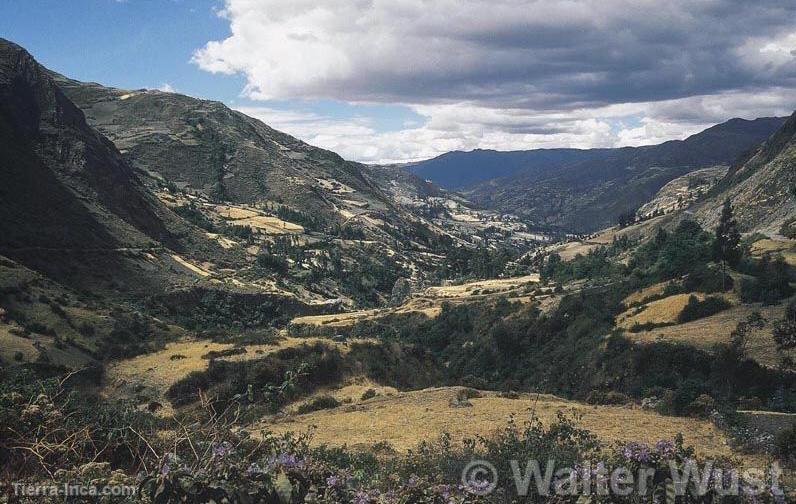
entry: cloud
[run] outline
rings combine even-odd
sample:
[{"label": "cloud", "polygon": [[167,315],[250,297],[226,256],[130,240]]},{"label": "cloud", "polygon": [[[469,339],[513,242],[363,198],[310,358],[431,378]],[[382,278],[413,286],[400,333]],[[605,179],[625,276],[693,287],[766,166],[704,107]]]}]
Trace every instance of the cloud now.
[{"label": "cloud", "polygon": [[450,151],[477,149],[514,150],[563,147],[588,148],[649,145],[675,139],[684,139],[730,117],[750,118],[787,115],[796,101],[796,89],[774,89],[750,93],[732,92],[645,103],[625,103],[560,111],[538,111],[523,109],[497,109],[466,102],[435,105],[418,105],[411,107],[424,120],[417,123],[407,124],[399,131],[379,132],[368,117],[356,117],[348,119],[330,118],[314,113],[280,110],[267,107],[236,107],[239,111],[261,120],[275,128],[300,138],[311,144],[334,151],[346,158],[368,163],[389,163],[427,159]]},{"label": "cloud", "polygon": [[[737,115],[752,116],[787,112],[796,105],[791,89],[796,88],[796,4],[779,0],[707,0],[703,1],[601,0],[352,0],[345,2],[313,0],[227,0],[220,15],[229,21],[231,35],[222,40],[211,41],[194,53],[193,62],[208,72],[245,75],[244,95],[255,100],[286,99],[330,99],[353,103],[382,103],[407,105],[426,118],[425,124],[375,136],[384,160],[400,152],[415,158],[448,145],[504,146],[520,149],[566,141],[568,146],[623,145],[682,136],[695,128]],[[315,133],[301,127],[305,140],[311,136],[327,144],[356,140],[369,126],[356,118],[343,125],[339,120],[321,120]],[[392,145],[400,141],[432,143],[413,149]],[[625,128],[612,121],[633,116],[633,126]]]},{"label": "cloud", "polygon": [[163,92],[173,93],[177,91],[176,90],[171,84],[167,83],[163,83],[156,89]]}]

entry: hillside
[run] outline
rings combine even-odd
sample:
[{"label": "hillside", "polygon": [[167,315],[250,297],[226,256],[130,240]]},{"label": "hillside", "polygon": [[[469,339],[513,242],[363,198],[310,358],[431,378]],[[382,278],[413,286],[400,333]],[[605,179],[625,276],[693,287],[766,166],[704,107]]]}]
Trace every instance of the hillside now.
[{"label": "hillside", "polygon": [[710,197],[694,210],[698,219],[708,225],[714,225],[718,220],[724,200],[729,198],[735,207],[737,219],[742,231],[747,232],[759,231],[771,235],[784,234],[791,238],[796,237],[796,167],[796,114],[793,114],[784,125],[763,144],[731,168],[727,175],[710,194]]},{"label": "hillside", "polygon": [[[155,181],[217,201],[253,205],[268,203],[285,206],[316,220],[316,231],[324,231],[358,216],[358,224],[371,236],[392,237],[411,228],[416,220],[399,206],[368,177],[364,166],[344,160],[335,153],[314,147],[269,127],[260,121],[233,110],[220,103],[177,94],[151,90],[122,90],[91,83],[84,83],[54,75],[63,91],[85,112],[88,122],[113,141],[130,165]],[[373,224],[374,220],[387,221],[394,229]]]},{"label": "hillside", "polygon": [[573,232],[591,232],[614,223],[619,215],[635,210],[648,201],[668,182],[696,169],[718,165],[729,165],[739,156],[768,138],[784,122],[784,118],[763,118],[750,121],[734,119],[707,129],[682,141],[671,141],[652,146],[586,150],[582,151],[566,149],[512,152],[477,151],[470,153],[454,153],[413,165],[410,169],[434,182],[462,189],[465,195],[477,204],[503,212],[517,214],[536,226],[561,228]]},{"label": "hillside", "polygon": [[0,187],[0,252],[34,269],[38,269],[69,283],[98,289],[111,270],[118,281],[147,289],[148,284],[163,286],[165,277],[172,277],[166,283],[179,280],[180,274],[172,274],[167,267],[155,267],[152,275],[132,281],[140,267],[131,256],[146,250],[160,256],[166,247],[179,252],[187,247],[202,249],[203,238],[158,200],[139,180],[112,143],[87,124],[81,111],[63,94],[44,69],[25,50],[14,44],[0,39],[0,158],[4,180]]}]

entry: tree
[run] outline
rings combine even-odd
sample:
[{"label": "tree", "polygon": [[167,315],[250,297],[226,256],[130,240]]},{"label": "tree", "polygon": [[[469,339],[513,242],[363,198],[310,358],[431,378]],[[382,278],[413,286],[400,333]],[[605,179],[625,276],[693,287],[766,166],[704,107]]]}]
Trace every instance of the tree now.
[{"label": "tree", "polygon": [[410,297],[412,285],[407,278],[399,277],[395,282],[391,293],[390,306],[396,307],[401,305]]},{"label": "tree", "polygon": [[726,280],[726,268],[728,264],[733,267],[739,263],[741,258],[741,250],[740,246],[741,236],[738,230],[737,222],[734,217],[734,211],[729,197],[724,203],[719,223],[716,229],[713,250],[713,254],[715,259],[720,261],[722,265],[723,287]]},{"label": "tree", "polygon": [[776,323],[773,330],[773,334],[777,349],[780,354],[784,367],[790,367],[794,364],[787,353],[796,348],[796,302],[792,301],[788,306],[785,318]]}]

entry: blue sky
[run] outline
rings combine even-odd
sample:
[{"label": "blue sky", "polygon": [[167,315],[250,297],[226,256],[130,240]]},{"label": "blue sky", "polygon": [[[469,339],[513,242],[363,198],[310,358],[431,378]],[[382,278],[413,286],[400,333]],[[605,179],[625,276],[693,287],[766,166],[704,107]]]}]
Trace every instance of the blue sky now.
[{"label": "blue sky", "polygon": [[211,40],[222,39],[230,35],[229,23],[217,14],[224,4],[216,0],[26,0],[0,2],[0,35],[25,47],[40,63],[71,78],[127,89],[170,87],[178,92],[198,97],[222,101],[233,107],[265,107],[269,109],[300,112],[307,115],[339,120],[367,119],[369,125],[377,132],[398,130],[408,122],[421,120],[408,107],[380,104],[354,104],[328,99],[306,100],[300,99],[252,101],[242,94],[246,81],[245,76],[214,74],[202,70],[191,62],[193,52]]},{"label": "blue sky", "polygon": [[334,150],[347,158],[365,162],[389,162],[428,158],[448,151],[481,148],[512,150],[546,147],[603,147],[650,144],[687,136],[731,117],[754,117],[790,114],[796,103],[796,4],[779,0],[717,0],[695,4],[689,0],[582,0],[576,3],[565,0],[438,0],[422,3],[411,0],[342,1],[338,0],[7,0],[0,4],[0,35],[24,46],[43,64],[70,77],[125,88],[162,88],[223,102],[316,145]]}]

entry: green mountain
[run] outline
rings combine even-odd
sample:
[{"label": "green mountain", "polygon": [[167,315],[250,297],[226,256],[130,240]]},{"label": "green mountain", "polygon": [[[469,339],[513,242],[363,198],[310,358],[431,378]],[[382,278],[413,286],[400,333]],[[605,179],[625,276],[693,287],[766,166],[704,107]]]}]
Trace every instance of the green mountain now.
[{"label": "green mountain", "polygon": [[517,214],[538,227],[551,227],[578,232],[588,232],[613,224],[620,215],[635,210],[648,201],[669,181],[699,168],[730,164],[740,155],[762,142],[782,125],[784,118],[764,118],[753,120],[734,119],[707,129],[682,141],[670,141],[659,145],[613,149],[575,150],[570,149],[515,152],[475,151],[471,153],[454,153],[413,165],[410,169],[433,182],[460,188],[469,199],[480,205],[503,212]]}]

